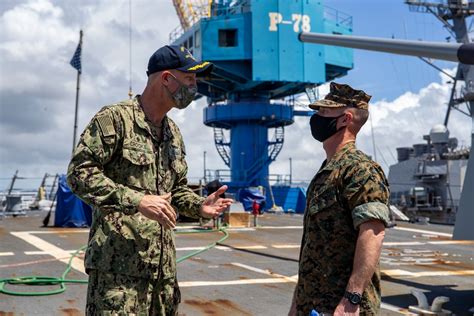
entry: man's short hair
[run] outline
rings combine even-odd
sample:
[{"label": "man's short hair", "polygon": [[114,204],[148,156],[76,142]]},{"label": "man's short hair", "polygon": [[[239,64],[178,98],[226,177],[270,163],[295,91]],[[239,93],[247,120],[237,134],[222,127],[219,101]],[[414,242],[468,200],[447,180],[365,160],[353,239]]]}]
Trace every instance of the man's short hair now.
[{"label": "man's short hair", "polygon": [[355,134],[359,132],[362,127],[367,121],[369,117],[369,111],[364,109],[354,108],[348,108],[348,109],[353,115],[353,124],[352,128],[350,127]]}]

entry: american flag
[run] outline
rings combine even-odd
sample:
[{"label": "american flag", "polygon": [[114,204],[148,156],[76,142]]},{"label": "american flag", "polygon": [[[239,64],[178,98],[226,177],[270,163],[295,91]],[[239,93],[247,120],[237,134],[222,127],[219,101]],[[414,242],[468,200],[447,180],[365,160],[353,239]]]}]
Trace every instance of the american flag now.
[{"label": "american flag", "polygon": [[81,59],[82,41],[80,41],[70,62],[70,65],[74,68],[75,68],[80,74],[82,69],[81,64]]}]

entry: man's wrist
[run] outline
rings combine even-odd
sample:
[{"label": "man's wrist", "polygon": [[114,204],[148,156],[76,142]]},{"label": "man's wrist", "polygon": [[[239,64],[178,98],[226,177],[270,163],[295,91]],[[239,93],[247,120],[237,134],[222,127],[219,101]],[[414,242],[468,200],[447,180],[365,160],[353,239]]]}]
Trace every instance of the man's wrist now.
[{"label": "man's wrist", "polygon": [[360,305],[360,304],[362,300],[362,293],[358,292],[351,292],[346,290],[344,294],[344,298],[348,300],[352,305]]}]

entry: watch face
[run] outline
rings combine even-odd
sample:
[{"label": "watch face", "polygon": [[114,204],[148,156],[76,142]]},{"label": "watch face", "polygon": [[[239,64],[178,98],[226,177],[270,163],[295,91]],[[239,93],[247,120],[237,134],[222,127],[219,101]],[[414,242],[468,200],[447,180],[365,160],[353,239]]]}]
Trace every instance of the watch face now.
[{"label": "watch face", "polygon": [[357,293],[351,293],[351,295],[349,299],[349,301],[353,304],[360,304],[361,300],[361,296]]}]

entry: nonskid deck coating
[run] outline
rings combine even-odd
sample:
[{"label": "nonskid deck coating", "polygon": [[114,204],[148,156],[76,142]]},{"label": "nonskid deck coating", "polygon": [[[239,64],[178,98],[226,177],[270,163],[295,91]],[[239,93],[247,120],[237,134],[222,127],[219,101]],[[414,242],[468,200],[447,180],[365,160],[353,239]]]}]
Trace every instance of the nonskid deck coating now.
[{"label": "nonskid deck coating", "polygon": [[[178,265],[178,275],[182,292],[181,315],[286,315],[297,278],[299,247],[302,231],[302,215],[286,215],[266,214],[259,219],[260,228],[254,229],[229,229],[230,238],[218,246]],[[404,315],[409,305],[416,305],[416,300],[409,292],[415,288],[425,291],[430,302],[437,296],[448,296],[451,301],[443,306],[459,315],[470,315],[468,311],[474,304],[474,241],[451,241],[452,226],[418,225],[399,223],[397,227],[388,230],[381,258],[383,302],[382,315]],[[28,217],[6,218],[0,222],[0,278],[17,277],[28,275],[60,276],[63,272],[70,253],[87,243],[88,229],[40,228],[45,213],[31,212]],[[65,293],[44,297],[17,297],[0,294],[0,315],[83,315],[87,285],[69,284]],[[176,236],[178,258],[217,240],[222,236],[218,233]],[[81,255],[76,261],[68,279],[87,279],[82,267]]]}]

